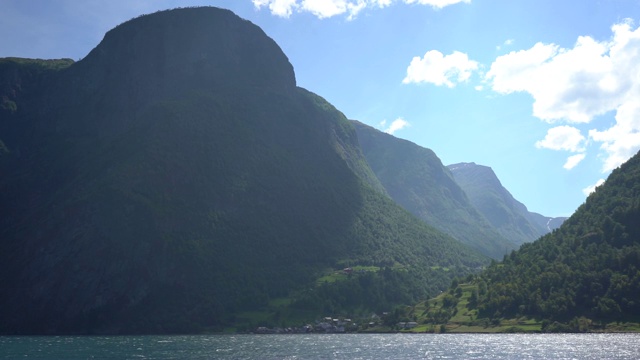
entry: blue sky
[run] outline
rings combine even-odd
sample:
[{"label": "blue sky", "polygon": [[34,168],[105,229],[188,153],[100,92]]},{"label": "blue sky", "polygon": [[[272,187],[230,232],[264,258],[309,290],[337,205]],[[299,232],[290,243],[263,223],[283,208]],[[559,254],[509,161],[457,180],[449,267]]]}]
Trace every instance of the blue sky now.
[{"label": "blue sky", "polygon": [[444,164],[474,162],[492,167],[506,188],[531,210],[549,216],[568,216],[584,201],[589,190],[640,149],[640,0],[533,1],[507,0],[237,0],[182,1],[168,0],[4,0],[0,17],[0,57],[69,58],[79,60],[98,44],[107,30],[138,15],[175,7],[209,5],[226,8],[258,25],[279,44],[295,68],[298,84],[326,98],[350,119],[356,119],[435,151]]}]

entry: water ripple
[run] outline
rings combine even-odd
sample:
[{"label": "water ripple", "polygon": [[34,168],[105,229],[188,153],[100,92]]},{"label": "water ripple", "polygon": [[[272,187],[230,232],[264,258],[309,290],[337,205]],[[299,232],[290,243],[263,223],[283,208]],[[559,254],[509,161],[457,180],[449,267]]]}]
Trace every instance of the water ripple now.
[{"label": "water ripple", "polygon": [[41,337],[0,337],[0,359],[26,358],[31,359],[50,359],[54,358],[75,359],[116,359],[139,358],[163,360],[172,359],[371,359],[581,359],[640,359],[640,334],[414,334],[332,334],[318,335],[209,335],[187,336],[131,336]]}]

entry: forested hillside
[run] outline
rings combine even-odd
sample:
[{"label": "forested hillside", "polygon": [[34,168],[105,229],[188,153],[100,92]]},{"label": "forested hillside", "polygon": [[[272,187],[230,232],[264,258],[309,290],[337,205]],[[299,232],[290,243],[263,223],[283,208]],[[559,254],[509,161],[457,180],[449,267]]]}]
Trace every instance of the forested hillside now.
[{"label": "forested hillside", "polygon": [[[388,198],[361,153],[354,128],[339,111],[318,96],[296,86],[294,69],[278,46],[256,26],[225,10],[214,8],[193,8],[159,12],[133,19],[108,32],[101,43],[79,62],[8,59],[0,60],[0,175],[0,334],[125,333],[199,332],[233,326],[240,311],[264,309],[275,298],[295,298],[295,307],[317,317],[326,309],[358,309],[363,312],[418,300],[443,290],[454,277],[467,275],[487,263],[485,257],[418,220]],[[317,281],[327,270],[358,265],[381,269],[340,283],[319,286]],[[350,296],[357,286],[343,287],[356,281],[371,284],[357,297]]]},{"label": "forested hillside", "polygon": [[503,263],[495,263],[482,273],[480,282],[487,290],[477,296],[477,306],[480,317],[515,317],[520,315],[560,322],[547,330],[567,330],[576,331],[586,329],[595,324],[613,321],[639,321],[640,307],[640,155],[636,154],[633,158],[612,172],[606,182],[595,191],[561,227],[537,241],[523,246],[505,258]]},{"label": "forested hillside", "polygon": [[500,259],[509,251],[517,248],[516,243],[503,236],[476,210],[463,190],[456,182],[450,172],[442,163],[434,152],[410,142],[382,132],[357,121],[352,121],[356,129],[363,153],[372,169],[392,199],[428,224],[452,236],[480,252],[495,259]]}]

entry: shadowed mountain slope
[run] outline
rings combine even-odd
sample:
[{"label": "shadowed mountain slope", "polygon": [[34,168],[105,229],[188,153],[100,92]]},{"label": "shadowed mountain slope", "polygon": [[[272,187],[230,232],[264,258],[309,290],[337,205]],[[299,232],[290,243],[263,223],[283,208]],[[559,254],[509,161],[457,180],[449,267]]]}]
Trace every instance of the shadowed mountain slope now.
[{"label": "shadowed mountain slope", "polygon": [[[58,334],[63,333],[147,333],[192,332],[232,325],[238,311],[262,308],[269,300],[312,285],[321,270],[345,263],[401,268],[419,285],[415,296],[427,296],[447,286],[451,279],[476,269],[486,261],[482,256],[423,223],[389,200],[360,152],[355,131],[342,114],[318,96],[296,86],[293,68],[278,46],[256,26],[225,10],[213,8],[193,8],[159,12],[133,19],[108,32],[101,43],[79,62],[0,59],[0,141],[0,333]],[[381,295],[391,304],[403,299],[391,293]]]}]

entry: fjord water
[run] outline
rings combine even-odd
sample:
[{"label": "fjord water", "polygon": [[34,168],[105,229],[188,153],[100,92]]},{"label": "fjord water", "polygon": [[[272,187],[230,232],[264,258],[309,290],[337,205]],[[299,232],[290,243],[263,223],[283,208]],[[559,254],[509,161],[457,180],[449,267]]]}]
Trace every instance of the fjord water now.
[{"label": "fjord water", "polygon": [[243,359],[636,359],[640,358],[640,334],[427,334],[311,334],[307,335],[207,335],[185,336],[78,336],[0,337],[0,358],[5,359]]}]

